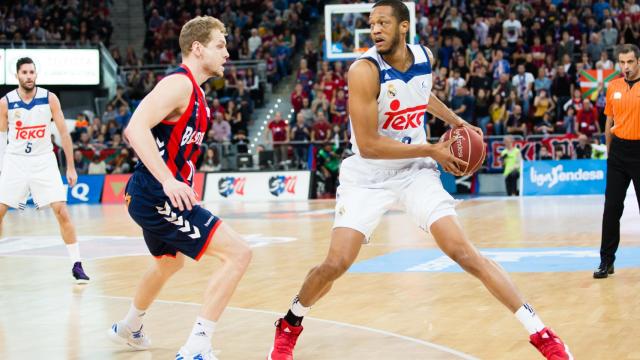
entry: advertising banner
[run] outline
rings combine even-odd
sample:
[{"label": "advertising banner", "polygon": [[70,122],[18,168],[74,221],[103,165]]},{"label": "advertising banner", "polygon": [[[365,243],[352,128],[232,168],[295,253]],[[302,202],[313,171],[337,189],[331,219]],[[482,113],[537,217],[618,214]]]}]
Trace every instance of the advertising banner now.
[{"label": "advertising banner", "polygon": [[204,195],[203,190],[204,192],[205,178],[205,174],[200,172],[198,172],[194,175],[193,182],[193,189],[195,190],[198,201],[202,201]]},{"label": "advertising banner", "polygon": [[563,161],[525,161],[523,164],[523,171],[521,175],[522,193],[524,196],[547,195],[573,195],[604,194],[606,185],[606,161],[600,160],[565,160]]},{"label": "advertising banner", "polygon": [[[564,135],[558,135],[545,138],[524,140],[518,139],[514,140],[514,145],[521,150],[523,160],[536,160],[536,157],[541,147],[546,147],[550,154],[555,157],[555,148],[562,148],[565,154],[572,156],[578,142],[577,137],[573,134],[568,134]],[[484,141],[488,143],[487,158],[484,166],[487,168],[488,172],[495,173],[503,171],[503,166],[500,154],[505,149],[503,138],[490,138]]]},{"label": "advertising banner", "polygon": [[280,171],[278,172],[248,172],[226,173],[208,173],[206,176],[206,182],[204,200],[207,201],[223,200],[242,201],[272,201],[305,200],[309,198],[310,180],[310,171]]},{"label": "advertising banner", "polygon": [[101,195],[105,178],[105,175],[79,175],[77,183],[71,188],[67,185],[67,181],[65,176],[62,177],[63,182],[67,188],[67,204],[96,204],[100,203]]},{"label": "advertising banner", "polygon": [[109,204],[117,204],[121,203],[124,204],[125,200],[124,196],[125,192],[125,188],[131,174],[112,174],[110,175],[106,175],[105,178],[103,191],[102,198],[102,203]]},{"label": "advertising banner", "polygon": [[100,82],[100,57],[98,49],[5,49],[2,58],[5,60],[1,62],[4,66],[1,70],[4,74],[4,79],[7,85],[17,85],[16,70],[16,64],[18,59],[24,57],[28,57],[32,58],[35,64],[38,75],[37,82],[38,85],[98,85]]},{"label": "advertising banner", "polygon": [[[131,174],[114,174],[105,176],[102,199],[102,203],[125,203],[125,188]],[[194,189],[198,196],[198,200],[201,200],[203,192],[205,180],[205,174],[197,172],[194,176]]]}]

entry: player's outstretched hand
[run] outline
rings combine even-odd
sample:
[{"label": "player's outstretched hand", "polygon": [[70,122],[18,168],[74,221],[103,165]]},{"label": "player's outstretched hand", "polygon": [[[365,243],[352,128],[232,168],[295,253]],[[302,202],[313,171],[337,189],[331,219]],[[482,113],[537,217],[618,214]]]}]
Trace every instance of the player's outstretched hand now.
[{"label": "player's outstretched hand", "polygon": [[467,164],[468,163],[454,156],[450,149],[453,142],[457,140],[457,137],[451,137],[449,140],[432,145],[433,149],[432,153],[430,156],[442,166],[445,171],[457,176],[463,175],[459,168],[466,168]]},{"label": "player's outstretched hand", "polygon": [[467,122],[463,120],[462,119],[462,124],[459,126],[464,127],[466,127],[473,131],[477,133],[482,137],[484,136],[483,133],[482,129],[476,126],[472,125]]},{"label": "player's outstretched hand", "polygon": [[67,173],[66,173],[68,185],[71,187],[75,186],[76,182],[77,182],[78,176],[76,172],[75,168],[71,167],[67,169]]},{"label": "player's outstretched hand", "polygon": [[177,207],[182,212],[185,208],[190,211],[197,203],[197,198],[194,190],[190,186],[185,183],[179,181],[174,178],[169,178],[162,183],[164,193],[165,193],[170,200],[173,207]]}]

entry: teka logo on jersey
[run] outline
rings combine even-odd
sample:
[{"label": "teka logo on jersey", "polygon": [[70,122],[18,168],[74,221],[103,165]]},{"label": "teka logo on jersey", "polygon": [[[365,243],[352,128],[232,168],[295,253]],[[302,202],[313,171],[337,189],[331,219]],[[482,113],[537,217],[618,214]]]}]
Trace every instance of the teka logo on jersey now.
[{"label": "teka logo on jersey", "polygon": [[22,121],[16,121],[16,140],[25,140],[42,139],[45,137],[47,124],[35,126],[28,126],[22,127]]},{"label": "teka logo on jersey", "polygon": [[230,196],[234,194],[234,193],[240,196],[244,196],[244,188],[246,181],[246,177],[224,177],[219,179],[218,184],[219,194],[225,198]]},{"label": "teka logo on jersey", "polygon": [[280,175],[278,176],[274,176],[270,177],[269,182],[269,190],[271,194],[277,197],[286,191],[287,193],[295,194],[295,189],[297,181],[297,176],[284,176]]},{"label": "teka logo on jersey", "polygon": [[399,131],[405,130],[411,128],[417,128],[422,126],[422,119],[424,116],[427,106],[426,104],[415,107],[392,111],[384,113],[387,117],[382,127],[385,130],[389,128]]},{"label": "teka logo on jersey", "polygon": [[187,126],[181,141],[181,146],[182,146],[195,143],[197,145],[201,145],[203,141],[205,133],[203,132],[194,132],[193,128],[189,126]]}]

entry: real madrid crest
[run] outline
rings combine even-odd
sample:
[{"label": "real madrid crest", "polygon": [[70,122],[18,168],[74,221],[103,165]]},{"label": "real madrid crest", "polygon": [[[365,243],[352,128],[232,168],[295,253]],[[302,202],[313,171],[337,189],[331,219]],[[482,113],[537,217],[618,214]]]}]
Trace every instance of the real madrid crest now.
[{"label": "real madrid crest", "polygon": [[393,84],[389,84],[387,88],[387,91],[388,97],[392,98],[396,96],[397,92],[394,85]]},{"label": "real madrid crest", "polygon": [[21,118],[21,114],[22,115],[20,110],[15,110],[14,114],[15,118]]}]

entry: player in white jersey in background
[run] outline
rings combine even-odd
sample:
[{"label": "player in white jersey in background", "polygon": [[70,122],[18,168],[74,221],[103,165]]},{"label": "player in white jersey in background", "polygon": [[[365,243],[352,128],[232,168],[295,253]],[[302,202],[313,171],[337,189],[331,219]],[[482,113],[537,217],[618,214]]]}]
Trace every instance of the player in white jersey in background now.
[{"label": "player in white jersey in background", "polygon": [[367,241],[383,216],[394,204],[400,205],[422,230],[430,232],[440,248],[466,271],[478,278],[493,295],[515,314],[530,334],[530,341],[548,360],[572,359],[568,349],[552,331],[545,327],[530,305],[526,303],[505,271],[495,262],[483,256],[466,237],[456,216],[454,199],[442,187],[436,161],[448,172],[459,173],[456,164],[465,165],[453,156],[449,149],[454,140],[431,145],[427,141],[423,126],[425,110],[454,127],[466,126],[481,134],[479,129],[468,124],[431,94],[432,79],[431,72],[432,56],[428,50],[420,45],[409,45],[404,42],[410,25],[408,8],[399,0],[381,0],[374,5],[369,18],[371,34],[376,46],[370,49],[351,66],[348,73],[349,99],[349,113],[352,126],[352,142],[355,155],[345,160],[341,165],[335,219],[329,252],[324,262],[311,270],[285,317],[277,321],[274,345],[268,356],[269,360],[293,360],[293,348],[302,329],[301,320],[315,303],[329,291],[334,281],[344,274],[355,260],[363,243]]},{"label": "player in white jersey in background", "polygon": [[37,76],[35,64],[32,59],[25,57],[18,60],[16,65],[17,77],[19,84],[18,88],[8,93],[0,100],[0,233],[3,219],[9,207],[23,209],[30,191],[37,208],[51,207],[59,223],[62,236],[67,248],[72,264],[72,274],[77,283],[86,283],[90,280],[83,270],[74,226],[71,221],[66,204],[67,192],[62,182],[53,148],[49,126],[52,118],[60,134],[67,165],[67,178],[69,186],[73,186],[77,180],[77,174],[74,166],[72,142],[67,129],[59,100],[56,95],[43,88],[37,87],[35,83]]}]

